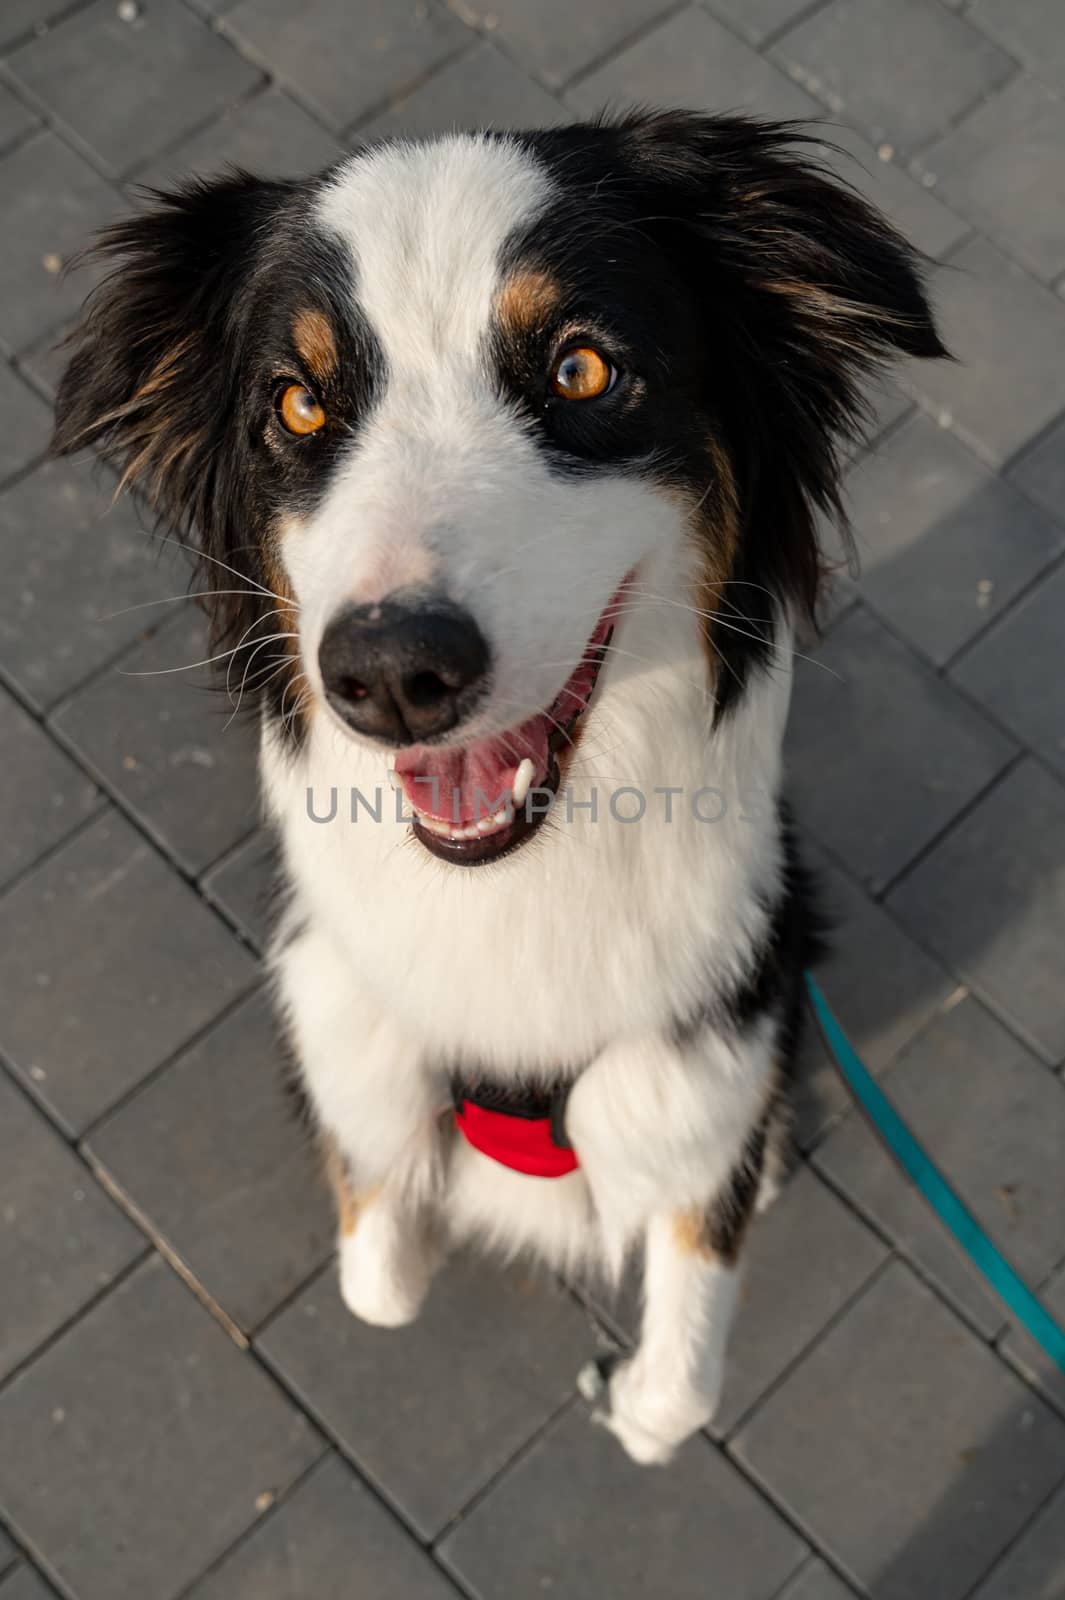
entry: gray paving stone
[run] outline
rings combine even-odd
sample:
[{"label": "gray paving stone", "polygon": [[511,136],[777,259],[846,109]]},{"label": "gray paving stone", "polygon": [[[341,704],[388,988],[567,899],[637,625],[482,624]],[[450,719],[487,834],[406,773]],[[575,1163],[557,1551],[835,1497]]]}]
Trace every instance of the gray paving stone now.
[{"label": "gray paving stone", "polygon": [[708,10],[719,16],[753,45],[762,46],[769,37],[794,22],[801,13],[809,9],[809,0],[704,0]]},{"label": "gray paving stone", "polygon": [[486,40],[433,74],[425,83],[358,130],[357,139],[360,144],[382,137],[425,137],[458,129],[482,127],[526,128],[550,125],[567,117],[561,103]]},{"label": "gray paving stone", "polygon": [[993,1573],[974,1593],[973,1600],[1059,1600],[1065,1593],[1065,1491],[1058,1493],[1042,1511]]},{"label": "gray paving stone", "polygon": [[720,1410],[714,1422],[714,1433],[728,1434],[779,1377],[821,1333],[846,1302],[856,1294],[885,1259],[885,1246],[803,1165],[768,1214],[757,1223],[751,1234],[741,1306],[730,1342],[726,1382]]},{"label": "gray paving stone", "polygon": [[4,1581],[0,1583],[0,1600],[57,1600],[54,1590],[30,1567],[23,1565],[18,1568]]},{"label": "gray paving stone", "polygon": [[957,362],[920,362],[903,370],[903,384],[936,415],[945,420],[976,452],[997,468],[1065,409],[1065,322],[1060,299],[983,238],[975,238],[950,256],[949,270],[937,275],[935,287],[943,336]]},{"label": "gray paving stone", "polygon": [[343,153],[342,148],[299,104],[273,85],[264,92],[225,111],[222,116],[147,167],[134,169],[134,183],[166,188],[183,176],[217,172],[229,163],[264,177],[302,177],[327,167]]},{"label": "gray paving stone", "polygon": [[12,697],[0,691],[0,770],[16,775],[16,781],[5,786],[0,795],[0,886],[52,847],[104,802],[95,786],[81,773],[32,718],[21,709]]},{"label": "gray paving stone", "polygon": [[461,0],[460,13],[468,22],[496,33],[507,52],[550,88],[557,88],[620,49],[631,38],[669,10],[666,0],[587,0],[577,8],[562,0],[544,0],[533,6],[525,0]]},{"label": "gray paving stone", "polygon": [[878,623],[865,608],[858,607],[837,623],[817,658],[822,666],[797,662],[795,695],[786,745],[790,784],[800,820],[855,876],[877,888],[891,879],[994,777],[1012,754],[1012,746]]},{"label": "gray paving stone", "polygon": [[778,1600],[853,1600],[853,1593],[823,1561],[815,1559],[806,1566],[794,1581],[781,1592]]},{"label": "gray paving stone", "polygon": [[50,409],[29,385],[6,364],[0,364],[0,481],[12,476],[46,451],[51,433],[52,421]]},{"label": "gray paving stone", "polygon": [[119,196],[87,163],[49,131],[27,140],[0,160],[0,214],[5,218],[4,247],[0,254],[0,339],[13,351],[28,347],[49,330],[74,317],[95,276],[88,270],[62,278],[58,268],[91,241],[91,236],[120,211]]},{"label": "gray paving stone", "polygon": [[943,666],[978,633],[1065,547],[1065,526],[1050,520],[1000,478],[991,474],[956,438],[925,415],[915,415],[860,461],[847,477],[848,500],[862,563],[861,591],[875,609],[937,665]]},{"label": "gray paving stone", "polygon": [[270,927],[269,906],[277,874],[277,849],[270,836],[258,830],[205,875],[201,886],[207,896],[229,916],[257,949],[262,950],[266,943]]},{"label": "gray paving stone", "polygon": [[0,988],[20,996],[18,1008],[9,1008],[0,1022],[0,1046],[22,1077],[70,1131],[79,1132],[254,982],[256,970],[253,960],[127,822],[110,810],[0,898]]},{"label": "gray paving stone", "polygon": [[594,1426],[583,1408],[575,1406],[550,1430],[441,1546],[440,1556],[479,1600],[537,1600],[546,1592],[557,1600],[583,1600],[592,1595],[628,1600],[654,1595],[676,1600],[705,1600],[710,1590],[731,1600],[770,1600],[805,1553],[802,1543],[714,1448],[699,1436],[686,1444],[666,1471],[649,1471],[630,1462],[606,1430]]},{"label": "gray paving stone", "polygon": [[[1019,1324],[1014,1323],[1000,1346],[1003,1355],[1039,1389],[1058,1411],[1065,1414],[1065,1373],[1057,1363],[1052,1361],[1038,1343]],[[1032,1286],[1038,1288],[1042,1302],[1061,1326],[1065,1328],[1065,1265],[1047,1283]]]},{"label": "gray paving stone", "polygon": [[158,633],[68,701],[55,713],[54,724],[100,778],[118,792],[148,829],[189,873],[198,873],[251,831],[259,816],[256,773],[257,729],[249,716],[234,715],[239,698],[240,673],[232,674],[232,698],[212,683],[212,667],[170,671],[207,660],[212,655],[201,614],[193,602],[178,605],[141,612],[140,616],[171,616]]},{"label": "gray paving stone", "polygon": [[0,662],[37,707],[45,709],[122,651],[160,618],[159,609],[133,609],[188,588],[188,567],[180,551],[149,536],[128,497],[113,505],[109,479],[86,462],[48,462],[0,495],[0,549],[8,601],[0,614]]},{"label": "gray paving stone", "polygon": [[0,85],[0,150],[7,147],[22,137],[39,124],[39,118],[4,85]]},{"label": "gray paving stone", "polygon": [[232,8],[237,0],[188,0],[189,4],[199,13],[213,20]]},{"label": "gray paving stone", "polygon": [[249,1356],[242,1353],[178,1278],[156,1257],[146,1262],[0,1395],[0,1429],[8,1447],[0,1456],[0,1505],[15,1527],[81,1600],[171,1600],[256,1519],[258,1498],[282,1491],[320,1455],[323,1446],[308,1424]]},{"label": "gray paving stone", "polygon": [[414,87],[421,79],[469,42],[468,30],[437,0],[365,0],[356,7],[343,0],[312,0],[295,8],[286,0],[243,0],[220,19],[223,30],[339,133]]},{"label": "gray paving stone", "polygon": [[353,1600],[357,1594],[373,1600],[454,1600],[455,1590],[340,1459],[330,1454],[214,1573],[190,1592],[189,1600],[311,1600]]},{"label": "gray paving stone", "polygon": [[306,1289],[259,1338],[259,1346],[297,1395],[339,1440],[343,1448],[424,1538],[434,1537],[573,1391],[577,1372],[594,1350],[592,1328],[570,1297],[543,1276],[533,1281],[516,1271],[504,1272],[493,1264],[457,1260],[443,1269],[418,1320],[406,1329],[383,1330],[358,1322],[341,1302],[332,1268]]},{"label": "gray paving stone", "polygon": [[888,141],[907,151],[928,141],[1012,74],[1015,66],[1009,56],[965,20],[950,14],[937,0],[833,0],[786,34],[771,52],[835,113],[863,128],[877,142]]},{"label": "gray paving stone", "polygon": [[950,675],[1065,778],[1065,682],[1061,670],[1061,630],[1065,609],[1065,569],[1059,567],[983,638],[955,666]]},{"label": "gray paving stone", "polygon": [[0,12],[0,48],[6,48],[24,36],[45,30],[49,24],[70,8],[72,0],[6,0]]},{"label": "gray paving stone", "polygon": [[[832,923],[828,955],[818,964],[817,979],[847,1034],[871,1071],[878,1075],[933,1016],[957,987],[954,980],[901,930],[899,924],[805,839],[802,854],[814,869],[821,900]],[[809,1148],[828,1124],[851,1102],[810,1018],[800,1075],[796,1135],[801,1148]]]},{"label": "gray paving stone", "polygon": [[987,795],[897,888],[889,901],[907,927],[957,971],[1047,1058],[1055,1063],[1065,1058],[1065,1020],[1061,1005],[1061,956],[1065,935],[1065,789],[1027,758]]},{"label": "gray paving stone", "polygon": [[18,359],[17,367],[34,389],[41,392],[47,397],[46,403],[53,401],[60,380],[69,358],[64,342],[68,332],[72,330],[73,323],[57,329],[52,329],[36,342],[23,350]]},{"label": "gray paving stone", "polygon": [[246,1332],[254,1328],[326,1260],[332,1248],[334,1224],[316,1157],[284,1091],[281,1056],[274,1019],[264,996],[249,999],[90,1135],[90,1153],[234,1321]]},{"label": "gray paving stone", "polygon": [[51,31],[25,45],[10,57],[7,66],[18,82],[115,177],[148,159],[249,90],[260,76],[256,69],[200,21],[178,0],[146,0],[134,22],[124,22],[112,0],[98,0]]},{"label": "gray paving stone", "polygon": [[1065,1426],[900,1263],[890,1267],[762,1407],[734,1446],[762,1482],[877,1600],[962,1599],[1065,1473]]},{"label": "gray paving stone", "polygon": [[784,118],[818,117],[822,108],[790,79],[700,8],[693,6],[672,17],[600,67],[566,95],[567,102],[581,115],[595,115],[608,104],[622,106],[636,102],[674,105],[713,111],[743,110]]},{"label": "gray paving stone", "polygon": [[993,37],[1058,91],[1065,91],[1065,34],[1061,26],[1061,12],[1058,0],[970,0],[969,13],[974,23]]},{"label": "gray paving stone", "polygon": [[[1041,1282],[1062,1257],[1061,1217],[1065,1211],[1065,1090],[1015,1038],[970,996],[940,1015],[902,1054],[883,1080],[886,1094],[994,1240],[1030,1282]],[[856,1110],[825,1140],[814,1156],[815,1165],[867,1216],[990,1337],[1003,1328],[1010,1314],[956,1247],[913,1186],[909,1184]]]},{"label": "gray paving stone", "polygon": [[861,453],[863,447],[873,446],[885,432],[892,428],[913,409],[912,401],[898,387],[893,376],[870,379],[863,386],[863,393],[871,414],[862,432],[862,441],[856,453]]},{"label": "gray paving stone", "polygon": [[826,143],[818,154],[818,158],[886,215],[903,236],[928,257],[941,257],[969,232],[969,224],[943,204],[939,197],[909,175],[894,160],[881,158],[876,148],[856,131],[842,124],[834,123],[825,132]]},{"label": "gray paving stone", "polygon": [[995,239],[1006,252],[1048,282],[1065,269],[1065,104],[1034,78],[1021,75],[921,156],[921,169],[935,178],[938,193]]},{"label": "gray paving stone", "polygon": [[[109,1283],[145,1249],[145,1241],[13,1083],[0,1072],[0,1278],[4,1286],[4,1316],[0,1324],[0,1379],[7,1375]],[[5,1563],[3,1546],[0,1540],[0,1570]]]},{"label": "gray paving stone", "polygon": [[1065,522],[1065,419],[1063,419],[1020,459],[1010,466],[1007,476],[1057,520]]}]

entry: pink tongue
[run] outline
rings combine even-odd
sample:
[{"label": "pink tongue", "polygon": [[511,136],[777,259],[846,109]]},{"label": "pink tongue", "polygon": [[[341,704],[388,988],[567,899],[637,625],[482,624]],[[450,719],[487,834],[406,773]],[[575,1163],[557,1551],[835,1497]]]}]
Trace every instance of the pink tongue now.
[{"label": "pink tongue", "polygon": [[591,652],[608,639],[624,584],[601,617],[578,664],[552,706],[507,733],[457,750],[413,746],[398,754],[395,765],[409,804],[420,812],[456,826],[485,819],[503,807],[510,795],[518,765],[527,757],[534,767],[533,787],[542,784],[549,767],[548,739],[553,728],[564,727],[584,709],[595,684],[596,668]]},{"label": "pink tongue", "polygon": [[457,750],[428,747],[410,747],[396,757],[396,770],[401,779],[408,803],[420,812],[455,825],[486,819],[508,801],[517,767],[527,757],[534,766],[534,784],[538,784],[547,772],[549,720],[541,713],[500,738],[488,739]]}]

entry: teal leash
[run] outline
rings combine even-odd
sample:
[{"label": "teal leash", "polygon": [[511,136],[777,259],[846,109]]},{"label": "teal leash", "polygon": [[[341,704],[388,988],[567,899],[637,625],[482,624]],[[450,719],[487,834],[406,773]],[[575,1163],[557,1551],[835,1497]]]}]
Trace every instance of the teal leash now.
[{"label": "teal leash", "polygon": [[830,1054],[843,1079],[884,1144],[998,1296],[1053,1362],[1065,1373],[1065,1331],[1002,1254],[934,1163],[861,1061],[809,971],[804,978],[814,1013]]}]

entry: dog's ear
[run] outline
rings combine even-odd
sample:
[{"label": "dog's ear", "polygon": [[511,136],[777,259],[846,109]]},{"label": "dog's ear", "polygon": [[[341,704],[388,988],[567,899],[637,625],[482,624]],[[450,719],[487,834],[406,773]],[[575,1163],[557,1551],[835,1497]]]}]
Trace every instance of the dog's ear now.
[{"label": "dog's ear", "polygon": [[259,238],[290,197],[290,187],[234,172],[215,181],[192,180],[170,193],[151,191],[149,208],[105,230],[88,256],[107,263],[111,269],[88,298],[82,322],[67,341],[72,353],[57,395],[53,451],[62,455],[93,446],[120,471],[122,485],[135,485],[167,525],[183,532],[195,527],[205,544],[211,543],[211,524],[221,511],[224,440],[235,424],[239,401],[244,308]]},{"label": "dog's ear", "polygon": [[840,367],[854,374],[894,356],[942,357],[947,354],[937,332],[924,285],[919,255],[877,211],[809,154],[827,143],[793,123],[768,122],[740,116],[705,117],[679,112],[635,116],[623,124],[630,160],[667,190],[668,210],[702,242],[706,268],[752,301],[791,364],[796,382],[827,386],[831,400]]},{"label": "dog's ear", "polygon": [[765,122],[741,116],[707,117],[681,113],[635,114],[618,125],[628,167],[637,177],[638,200],[659,220],[704,310],[714,360],[710,363],[718,410],[741,493],[748,534],[772,580],[811,613],[823,570],[814,507],[830,515],[850,542],[840,495],[840,439],[859,433],[868,414],[862,380],[895,357],[945,357],[924,285],[921,258],[879,212],[816,161],[824,141],[794,124]]}]

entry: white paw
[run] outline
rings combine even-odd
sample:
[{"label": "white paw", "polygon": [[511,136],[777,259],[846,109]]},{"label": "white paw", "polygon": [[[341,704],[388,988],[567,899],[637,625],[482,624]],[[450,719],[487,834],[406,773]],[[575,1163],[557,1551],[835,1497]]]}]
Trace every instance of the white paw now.
[{"label": "white paw", "polygon": [[357,1231],[342,1240],[339,1255],[339,1279],[341,1296],[350,1311],[364,1322],[381,1327],[396,1328],[414,1321],[423,1305],[432,1274],[421,1258],[400,1263],[367,1246],[368,1241],[361,1240]]},{"label": "white paw", "polygon": [[587,1365],[578,1376],[577,1385],[582,1396],[591,1404],[593,1420],[613,1433],[633,1461],[641,1465],[664,1465],[669,1463],[679,1446],[692,1434],[711,1420],[713,1410],[693,1394],[681,1402],[676,1395],[661,1393],[633,1360],[617,1362],[607,1358]]}]

